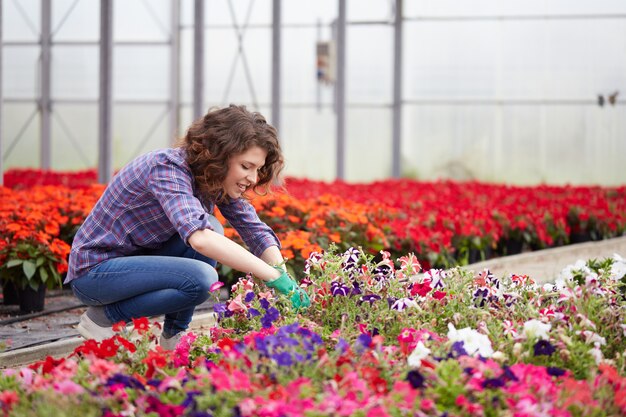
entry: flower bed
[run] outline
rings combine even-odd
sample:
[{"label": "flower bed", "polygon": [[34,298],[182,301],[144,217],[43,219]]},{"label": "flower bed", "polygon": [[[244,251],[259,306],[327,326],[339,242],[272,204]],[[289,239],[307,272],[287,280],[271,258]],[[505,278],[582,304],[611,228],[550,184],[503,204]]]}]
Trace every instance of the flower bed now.
[{"label": "flower bed", "polygon": [[[286,187],[269,196],[255,197],[252,201],[262,219],[276,231],[283,244],[282,253],[287,258],[292,272],[301,270],[309,253],[328,248],[332,242],[342,249],[360,246],[375,254],[383,248],[396,257],[412,251],[426,267],[446,267],[465,264],[489,257],[518,253],[523,249],[528,250],[561,245],[586,239],[599,240],[623,235],[626,228],[626,187],[557,187],[553,186],[517,187],[481,183],[421,182],[410,180],[388,180],[368,184],[328,183],[288,178]],[[51,239],[58,239],[70,245],[76,229],[102,192],[104,186],[91,184],[96,178],[95,171],[60,173],[32,170],[12,170],[5,173],[5,181],[14,188],[0,187],[0,278],[15,275],[25,264],[19,260],[33,260],[42,253],[50,254]],[[47,256],[49,266],[63,271],[65,261],[58,252],[56,257]],[[225,268],[221,272],[230,283],[235,278],[232,272]],[[226,224],[226,234],[237,240],[236,232]],[[26,236],[22,233],[28,233],[28,250],[21,244]],[[60,184],[42,187],[34,184]]]},{"label": "flower bed", "polygon": [[106,416],[148,415],[163,416],[467,416],[613,416],[626,414],[626,303],[624,295],[626,260],[618,256],[607,260],[582,262],[566,268],[554,284],[538,286],[527,276],[494,277],[489,271],[429,270],[421,275],[418,260],[410,254],[395,260],[383,252],[380,261],[354,247],[344,251],[331,250],[323,254],[311,253],[305,265],[302,284],[314,303],[308,310],[294,311],[287,297],[275,294],[249,277],[239,279],[228,302],[216,305],[220,325],[201,334],[188,333],[172,353],[150,345],[155,337],[146,318],[134,320],[134,331],[101,342],[87,341],[66,358],[46,360],[21,369],[3,369],[0,378],[0,408],[10,416],[59,415]]}]

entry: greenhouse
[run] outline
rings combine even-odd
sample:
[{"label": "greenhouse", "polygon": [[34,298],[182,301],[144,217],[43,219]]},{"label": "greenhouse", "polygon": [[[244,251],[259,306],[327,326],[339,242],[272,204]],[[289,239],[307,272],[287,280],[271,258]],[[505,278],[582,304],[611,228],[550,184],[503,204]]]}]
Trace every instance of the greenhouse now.
[{"label": "greenhouse", "polygon": [[553,416],[626,416],[626,173],[626,3],[621,0],[473,0],[0,0],[0,416],[337,416],[388,417]]}]

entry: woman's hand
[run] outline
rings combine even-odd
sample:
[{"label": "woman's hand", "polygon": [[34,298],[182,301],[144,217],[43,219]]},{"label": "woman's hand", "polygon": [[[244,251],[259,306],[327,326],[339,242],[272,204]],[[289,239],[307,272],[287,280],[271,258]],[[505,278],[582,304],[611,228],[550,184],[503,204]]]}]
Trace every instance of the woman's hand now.
[{"label": "woman's hand", "polygon": [[299,309],[305,307],[309,307],[311,303],[308,294],[301,288],[298,285],[281,267],[274,267],[282,274],[277,279],[266,282],[266,285],[277,290],[281,293],[290,296],[290,299],[294,308]]}]

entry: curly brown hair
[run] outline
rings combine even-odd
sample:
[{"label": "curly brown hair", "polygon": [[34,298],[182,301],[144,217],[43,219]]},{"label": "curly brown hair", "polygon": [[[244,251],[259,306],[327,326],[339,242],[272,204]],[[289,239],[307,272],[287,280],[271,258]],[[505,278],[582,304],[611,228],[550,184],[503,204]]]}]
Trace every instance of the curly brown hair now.
[{"label": "curly brown hair", "polygon": [[258,194],[265,194],[269,192],[269,187],[273,181],[277,179],[284,165],[284,161],[276,129],[268,123],[260,113],[248,111],[245,106],[231,104],[227,107],[212,109],[205,115],[192,123],[185,136],[178,141],[177,146],[182,147],[186,152],[186,161],[190,168],[201,197],[216,202],[225,202],[228,198],[222,187],[228,171],[230,158],[246,151],[252,147],[257,146],[265,150],[267,154],[264,166],[260,168],[257,182],[253,187],[253,191]]}]

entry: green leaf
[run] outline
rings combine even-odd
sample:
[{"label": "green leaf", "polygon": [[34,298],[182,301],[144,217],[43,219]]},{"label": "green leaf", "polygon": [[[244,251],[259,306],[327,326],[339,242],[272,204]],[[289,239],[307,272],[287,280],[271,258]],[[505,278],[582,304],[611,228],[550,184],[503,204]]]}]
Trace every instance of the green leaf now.
[{"label": "green leaf", "polygon": [[40,266],[45,262],[46,258],[42,256],[41,256],[37,258],[36,262],[36,266],[38,267]]},{"label": "green leaf", "polygon": [[41,278],[41,282],[44,283],[46,282],[49,276],[49,275],[45,268],[43,267],[41,268],[39,268],[39,273]]},{"label": "green leaf", "polygon": [[23,270],[25,274],[29,280],[33,277],[35,273],[37,268],[33,262],[28,260],[23,262]]},{"label": "green leaf", "polygon": [[25,261],[21,259],[12,259],[14,260],[11,260],[6,264],[7,268],[10,268],[21,264]]}]

